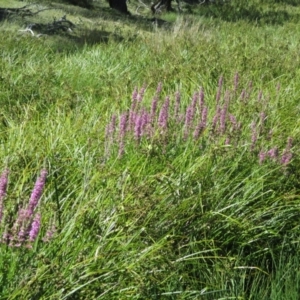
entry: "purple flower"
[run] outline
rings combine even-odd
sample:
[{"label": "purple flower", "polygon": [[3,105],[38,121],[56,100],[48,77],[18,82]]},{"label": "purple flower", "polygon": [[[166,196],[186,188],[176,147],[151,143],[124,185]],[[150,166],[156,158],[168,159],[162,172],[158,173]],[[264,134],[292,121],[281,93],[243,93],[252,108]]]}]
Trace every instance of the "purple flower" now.
[{"label": "purple flower", "polygon": [[240,96],[240,97],[243,102],[246,98],[246,91],[247,90],[243,89]]},{"label": "purple flower", "polygon": [[38,177],[31,195],[28,207],[28,210],[30,211],[31,215],[35,209],[42,194],[44,187],[46,179],[47,174],[47,170],[43,169],[40,174],[40,177]]},{"label": "purple flower", "polygon": [[116,124],[116,116],[114,113],[111,118],[111,120],[109,124],[107,125],[106,130],[106,138],[112,138],[112,136],[115,130]]},{"label": "purple flower", "polygon": [[218,104],[217,109],[212,121],[212,130],[214,131],[217,125],[218,121],[220,117],[221,109],[219,105]]},{"label": "purple flower", "polygon": [[266,157],[266,153],[264,151],[260,151],[259,156],[259,164],[261,165],[265,159]]},{"label": "purple flower", "polygon": [[143,87],[142,87],[137,95],[137,101],[140,102],[142,101],[144,96],[146,86],[144,83]]},{"label": "purple flower", "polygon": [[225,143],[226,146],[230,145],[230,138],[231,137],[227,136],[225,142]]},{"label": "purple flower", "polygon": [[18,212],[18,216],[14,223],[14,224],[11,231],[10,240],[10,245],[14,245],[14,246],[18,245],[20,246],[25,240],[28,233],[28,224],[30,220],[32,217],[32,211],[28,209],[20,208]]},{"label": "purple flower", "polygon": [[198,101],[198,97],[199,93],[194,93],[193,97],[192,98],[192,103],[191,103],[193,115],[195,112],[196,106]]},{"label": "purple flower", "polygon": [[283,152],[281,159],[281,164],[285,166],[290,163],[290,162],[292,158],[292,154],[291,150],[292,146],[292,139],[290,136],[287,141],[287,143],[286,147]]},{"label": "purple flower", "polygon": [[233,126],[233,129],[236,130],[237,130],[238,125],[237,122],[237,121],[234,115],[230,114],[229,115],[229,119]]},{"label": "purple flower", "polygon": [[205,106],[204,106],[202,111],[201,120],[204,127],[206,127],[207,120],[208,108]]},{"label": "purple flower", "polygon": [[190,127],[191,129],[191,125],[193,118],[193,109],[192,105],[189,105],[186,110],[185,120],[185,124],[184,139],[187,139],[189,132]]},{"label": "purple flower", "polygon": [[226,129],[226,119],[227,111],[227,107],[225,104],[224,106],[220,113],[220,130],[221,134],[224,134]]},{"label": "purple flower", "polygon": [[291,137],[288,137],[286,149],[289,150],[287,151],[291,150],[292,146],[292,143],[293,141]]},{"label": "purple flower", "polygon": [[218,90],[216,96],[216,102],[218,106],[221,97],[221,93],[223,84],[223,77],[222,75],[219,79],[218,86]]},{"label": "purple flower", "polygon": [[255,147],[257,139],[257,135],[256,126],[255,122],[252,122],[251,127],[252,134],[251,135],[251,151],[253,151]]},{"label": "purple flower", "polygon": [[169,97],[166,97],[165,103],[163,105],[161,109],[159,114],[158,123],[159,127],[161,127],[164,131],[167,127],[168,118],[169,110]]},{"label": "purple flower", "polygon": [[157,97],[154,97],[152,101],[151,108],[150,118],[150,122],[153,123],[155,118],[157,108],[157,104],[158,100]]},{"label": "purple flower", "polygon": [[29,241],[31,242],[35,241],[36,238],[39,232],[40,227],[41,223],[41,217],[39,213],[38,212],[35,216],[31,225],[31,228],[29,232]]},{"label": "purple flower", "polygon": [[56,228],[54,222],[48,229],[45,235],[42,240],[45,242],[49,242],[52,238],[55,232],[56,232]]},{"label": "purple flower", "polygon": [[6,169],[2,174],[0,178],[0,222],[1,222],[3,215],[3,200],[6,194],[7,185],[8,181],[8,175],[9,171]]},{"label": "purple flower", "polygon": [[258,95],[258,99],[257,99],[259,103],[261,101],[263,93],[262,92],[261,90]]},{"label": "purple flower", "polygon": [[206,127],[207,118],[207,114],[208,110],[207,107],[203,107],[202,116],[201,115],[201,120],[197,126],[193,134],[194,139],[197,140],[202,132]]},{"label": "purple flower", "polygon": [[271,149],[270,149],[267,153],[270,158],[274,160],[275,160],[277,159],[279,154],[278,149],[279,148],[275,147]]},{"label": "purple flower", "polygon": [[134,135],[137,141],[140,142],[141,137],[142,133],[142,116],[140,115],[138,115],[135,122]]},{"label": "purple flower", "polygon": [[238,72],[236,72],[234,78],[234,92],[236,92],[238,88],[239,80],[239,76]]},{"label": "purple flower", "polygon": [[266,116],[265,112],[261,112],[260,115],[260,119],[262,128],[263,128],[266,120]]},{"label": "purple flower", "polygon": [[292,158],[292,153],[286,149],[283,152],[281,159],[281,164],[284,166],[288,165]]},{"label": "purple flower", "polygon": [[199,104],[200,110],[201,112],[204,106],[204,89],[201,87],[199,94]]},{"label": "purple flower", "polygon": [[126,133],[127,119],[127,113],[123,113],[120,118],[119,131],[119,136],[121,140],[125,135]]}]

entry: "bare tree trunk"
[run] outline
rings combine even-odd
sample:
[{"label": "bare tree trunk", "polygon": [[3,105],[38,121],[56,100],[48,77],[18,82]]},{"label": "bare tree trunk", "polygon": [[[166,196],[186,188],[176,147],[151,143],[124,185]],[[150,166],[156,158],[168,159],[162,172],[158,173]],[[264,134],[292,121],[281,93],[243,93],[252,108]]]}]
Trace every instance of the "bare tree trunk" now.
[{"label": "bare tree trunk", "polygon": [[109,0],[109,3],[110,7],[119,11],[126,14],[129,14],[128,8],[127,7],[126,0]]}]

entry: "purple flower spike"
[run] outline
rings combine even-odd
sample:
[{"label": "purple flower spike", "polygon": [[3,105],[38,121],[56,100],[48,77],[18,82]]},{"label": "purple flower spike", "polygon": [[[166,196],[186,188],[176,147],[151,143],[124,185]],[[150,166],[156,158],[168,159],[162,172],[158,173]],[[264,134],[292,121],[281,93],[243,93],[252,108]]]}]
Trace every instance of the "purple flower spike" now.
[{"label": "purple flower spike", "polygon": [[34,188],[31,195],[28,207],[28,211],[32,214],[35,209],[42,194],[44,187],[47,175],[47,170],[43,169],[40,174],[40,176],[37,180],[35,184]]},{"label": "purple flower spike", "polygon": [[143,120],[141,115],[138,115],[136,119],[134,131],[134,135],[136,139],[138,142],[139,143],[141,138],[142,132],[142,124]]},{"label": "purple flower spike", "polygon": [[263,94],[261,90],[258,95],[258,100],[257,98],[258,102],[262,102],[261,101]]},{"label": "purple flower spike", "polygon": [[275,147],[271,149],[270,149],[267,153],[270,158],[274,160],[275,160],[277,159],[279,154],[278,149],[279,148]]},{"label": "purple flower spike", "polygon": [[8,175],[9,171],[7,170],[5,170],[2,174],[0,178],[0,222],[1,222],[3,215],[3,200],[6,194],[7,185],[8,181]]},{"label": "purple flower spike", "polygon": [[151,108],[150,118],[150,122],[153,123],[154,121],[157,109],[157,101],[158,101],[157,97],[154,97],[152,101]]},{"label": "purple flower spike", "polygon": [[199,94],[199,102],[200,112],[201,112],[204,106],[204,89],[201,87]]},{"label": "purple flower spike", "polygon": [[35,216],[35,217],[32,223],[31,228],[29,232],[29,241],[31,242],[35,241],[36,238],[39,232],[40,227],[41,223],[41,217],[39,213],[38,212]]},{"label": "purple flower spike", "polygon": [[125,113],[121,115],[120,120],[119,131],[120,129],[119,134],[120,138],[123,138],[124,137],[126,133],[127,119],[127,113]]},{"label": "purple flower spike", "polygon": [[221,93],[223,84],[223,77],[222,75],[219,79],[218,85],[218,89],[216,97],[216,102],[218,106],[221,97]]},{"label": "purple flower spike", "polygon": [[168,118],[169,108],[169,97],[166,97],[166,98],[165,102],[160,111],[158,122],[158,124],[164,131],[167,127]]},{"label": "purple flower spike", "polygon": [[225,104],[224,106],[220,113],[220,128],[221,134],[224,134],[226,129],[226,124],[227,108]]},{"label": "purple flower spike", "polygon": [[285,149],[282,155],[281,160],[281,164],[284,166],[288,165],[292,158],[292,153],[288,151]]},{"label": "purple flower spike", "polygon": [[43,236],[43,241],[45,242],[49,242],[52,238],[55,232],[56,232],[56,228],[54,222],[48,229],[44,237]]},{"label": "purple flower spike", "polygon": [[251,135],[251,151],[253,151],[255,147],[257,140],[257,135],[256,126],[255,122],[252,122],[251,127],[252,134]]},{"label": "purple flower spike", "polygon": [[236,92],[238,88],[239,80],[239,75],[237,71],[234,77],[234,92]]},{"label": "purple flower spike", "polygon": [[266,157],[266,153],[264,151],[260,151],[259,156],[259,164],[261,165],[265,159]]},{"label": "purple flower spike", "polygon": [[207,120],[208,108],[205,106],[204,106],[202,111],[201,120],[204,128],[205,126],[206,128]]}]

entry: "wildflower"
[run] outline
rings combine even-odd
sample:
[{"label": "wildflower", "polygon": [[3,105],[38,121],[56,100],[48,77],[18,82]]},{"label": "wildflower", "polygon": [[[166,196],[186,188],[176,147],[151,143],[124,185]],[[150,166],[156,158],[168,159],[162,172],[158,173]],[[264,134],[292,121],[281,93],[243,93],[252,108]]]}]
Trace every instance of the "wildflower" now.
[{"label": "wildflower", "polygon": [[218,106],[221,97],[221,93],[223,82],[223,77],[222,75],[219,79],[218,86],[218,90],[216,96],[216,102]]},{"label": "wildflower", "polygon": [[31,242],[35,241],[36,238],[39,232],[40,227],[41,223],[41,216],[38,212],[35,216],[35,217],[31,225],[31,228],[29,232],[29,241]]},{"label": "wildflower", "polygon": [[201,88],[199,94],[199,102],[200,112],[201,112],[204,106],[204,91],[202,87]]},{"label": "wildflower", "polygon": [[261,101],[263,93],[262,92],[261,90],[258,95],[258,99],[257,99],[259,103]]},{"label": "wildflower", "polygon": [[283,152],[281,159],[281,163],[284,167],[285,166],[290,162],[292,158],[292,154],[291,150],[292,146],[292,139],[290,136],[287,141],[287,143],[286,147]]},{"label": "wildflower", "polygon": [[125,136],[127,123],[127,113],[123,113],[125,114],[122,114],[120,118],[119,133],[120,138],[123,138]]},{"label": "wildflower", "polygon": [[267,154],[271,159],[275,160],[277,159],[279,154],[278,152],[278,148],[276,147],[275,147],[271,149],[267,152]]},{"label": "wildflower", "polygon": [[236,72],[234,78],[234,92],[236,92],[238,88],[239,80],[239,76],[238,72]]},{"label": "wildflower", "polygon": [[246,98],[246,91],[247,90],[243,89],[240,96],[240,98],[243,102]]},{"label": "wildflower", "polygon": [[226,121],[227,107],[225,104],[222,110],[221,108],[220,117],[220,130],[221,134],[224,134],[226,129]]},{"label": "wildflower", "polygon": [[114,113],[111,118],[111,122],[107,125],[106,130],[106,138],[108,138],[112,136],[115,130],[116,124],[116,116]]},{"label": "wildflower", "polygon": [[52,238],[55,232],[56,232],[56,228],[54,223],[52,223],[51,226],[50,225],[45,235],[42,240],[45,242],[49,242]]},{"label": "wildflower", "polygon": [[281,159],[281,164],[284,166],[288,165],[292,158],[292,153],[286,149],[283,152]]},{"label": "wildflower", "polygon": [[188,135],[189,129],[190,129],[193,117],[193,109],[191,105],[189,106],[188,106],[186,110],[185,123],[185,128],[184,139],[186,139]]},{"label": "wildflower", "polygon": [[140,102],[143,100],[145,89],[145,84],[140,90],[138,94],[137,95],[137,101]]},{"label": "wildflower", "polygon": [[230,138],[231,137],[227,136],[225,142],[225,143],[226,146],[230,145]]},{"label": "wildflower", "polygon": [[134,134],[137,141],[140,142],[140,140],[142,133],[142,116],[140,115],[138,115],[135,121],[135,123]]},{"label": "wildflower", "polygon": [[251,137],[251,151],[253,151],[254,150],[257,139],[257,135],[256,126],[255,122],[252,122],[251,127],[252,134]]},{"label": "wildflower", "polygon": [[206,127],[207,119],[208,109],[205,105],[205,107],[203,107],[201,118],[202,123],[204,127]]},{"label": "wildflower", "polygon": [[38,177],[31,195],[28,207],[29,212],[32,214],[37,205],[40,198],[42,194],[46,179],[47,174],[47,170],[43,169],[40,174],[40,177]]},{"label": "wildflower", "polygon": [[264,124],[266,120],[266,116],[265,112],[261,112],[260,115],[261,125],[263,129]]},{"label": "wildflower", "polygon": [[168,118],[169,104],[169,97],[166,97],[165,103],[163,105],[160,111],[158,120],[158,124],[162,129],[166,129],[167,127]]},{"label": "wildflower", "polygon": [[219,105],[218,104],[217,109],[212,121],[212,130],[214,131],[217,125],[217,123],[220,117],[221,109]]},{"label": "wildflower", "polygon": [[150,122],[152,123],[154,122],[155,114],[156,116],[157,105],[157,101],[158,101],[157,97],[154,97],[152,101],[151,108],[150,118]]},{"label": "wildflower", "polygon": [[260,151],[259,156],[259,164],[261,165],[265,159],[266,157],[266,153],[264,151]]},{"label": "wildflower", "polygon": [[7,185],[8,179],[8,170],[5,170],[2,174],[0,178],[0,222],[1,222],[3,215],[3,200],[6,194]]},{"label": "wildflower", "polygon": [[233,125],[233,129],[236,130],[237,130],[238,126],[237,120],[236,119],[234,115],[230,114],[229,115],[229,119],[232,125]]}]

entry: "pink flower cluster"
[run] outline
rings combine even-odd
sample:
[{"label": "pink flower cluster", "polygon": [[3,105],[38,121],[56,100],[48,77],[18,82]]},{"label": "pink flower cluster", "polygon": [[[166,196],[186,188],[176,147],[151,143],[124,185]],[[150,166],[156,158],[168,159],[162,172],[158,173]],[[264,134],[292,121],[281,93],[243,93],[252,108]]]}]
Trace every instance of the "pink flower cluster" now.
[{"label": "pink flower cluster", "polygon": [[[240,88],[240,77],[237,72],[234,77],[232,90],[224,90],[224,77],[219,78],[215,99],[215,109],[209,120],[209,112],[214,110],[209,109],[205,102],[205,94],[203,88],[195,92],[186,106],[182,102],[182,96],[178,90],[175,94],[174,100],[170,97],[161,98],[162,84],[159,83],[149,109],[144,105],[145,85],[139,90],[134,88],[130,110],[120,114],[119,121],[115,114],[112,115],[111,120],[107,126],[106,130],[105,155],[107,159],[110,155],[110,151],[113,146],[118,145],[118,157],[120,158],[125,154],[126,146],[134,141],[136,146],[142,147],[142,141],[161,143],[163,150],[168,143],[174,145],[173,141],[187,143],[194,141],[201,149],[201,144],[220,144],[235,148],[248,144],[251,155],[259,157],[259,164],[269,160],[285,166],[289,164],[292,158],[292,141],[289,137],[286,147],[283,151],[276,146],[267,150],[261,150],[263,144],[264,149],[267,143],[271,145],[273,138],[273,132],[268,118],[269,96],[265,97],[261,90],[253,98],[253,85],[251,81],[245,89]],[[249,125],[242,130],[243,125],[232,112],[232,106],[245,115]],[[244,136],[247,131],[249,136]],[[209,143],[205,143],[206,138]]]},{"label": "pink flower cluster", "polygon": [[[12,224],[4,224],[5,229],[2,235],[1,241],[8,244],[10,246],[19,247],[24,245],[29,248],[31,248],[33,243],[37,238],[40,230],[41,224],[41,215],[38,211],[38,207],[44,188],[46,180],[47,175],[47,171],[43,169],[40,174],[36,182],[31,194],[27,207],[20,207],[18,211],[17,217]],[[8,170],[5,170],[0,178],[0,209],[1,220],[4,213],[4,196],[6,195],[6,191],[8,179]],[[45,238],[47,241],[51,238],[54,233],[53,225],[47,232]]]}]

